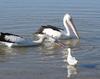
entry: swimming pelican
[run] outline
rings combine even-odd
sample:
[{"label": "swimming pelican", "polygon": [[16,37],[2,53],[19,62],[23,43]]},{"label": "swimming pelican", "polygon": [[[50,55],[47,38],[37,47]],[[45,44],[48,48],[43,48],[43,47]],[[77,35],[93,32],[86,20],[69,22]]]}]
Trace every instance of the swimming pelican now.
[{"label": "swimming pelican", "polygon": [[69,65],[76,65],[78,63],[78,59],[77,61],[76,58],[71,55],[71,48],[68,48],[68,51],[67,62]]},{"label": "swimming pelican", "polygon": [[24,38],[18,35],[13,34],[9,33],[6,33],[0,32],[0,44],[10,47],[17,46],[33,46],[41,44],[44,40],[45,39],[45,35],[41,34],[38,34],[39,40],[33,41],[34,40]]},{"label": "swimming pelican", "polygon": [[65,14],[63,19],[63,23],[65,27],[66,31],[66,32],[62,29],[51,25],[43,26],[40,27],[36,33],[37,34],[45,34],[52,37],[57,39],[61,38],[65,37],[63,38],[68,37],[66,38],[71,37],[71,30],[72,30],[76,37],[79,39],[79,36],[76,28],[73,22],[72,18],[69,14]]}]

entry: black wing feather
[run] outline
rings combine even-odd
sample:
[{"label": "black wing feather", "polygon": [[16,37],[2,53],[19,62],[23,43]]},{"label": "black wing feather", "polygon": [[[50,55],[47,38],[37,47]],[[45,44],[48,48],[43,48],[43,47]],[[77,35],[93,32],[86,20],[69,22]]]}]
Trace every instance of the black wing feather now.
[{"label": "black wing feather", "polygon": [[57,31],[65,30],[63,29],[55,26],[49,25],[45,26],[41,26],[37,31],[36,34],[41,33],[42,34],[44,29],[46,28],[50,28]]},{"label": "black wing feather", "polygon": [[23,37],[21,37],[18,35],[13,34],[9,33],[6,33],[0,32],[0,41],[7,42],[14,43],[16,42],[9,40],[11,39],[7,39],[4,37],[9,36],[14,36],[22,38]]},{"label": "black wing feather", "polygon": [[44,28],[52,28],[54,30],[60,31],[61,30],[65,30],[63,29],[55,26],[49,25],[45,26],[41,26]]}]

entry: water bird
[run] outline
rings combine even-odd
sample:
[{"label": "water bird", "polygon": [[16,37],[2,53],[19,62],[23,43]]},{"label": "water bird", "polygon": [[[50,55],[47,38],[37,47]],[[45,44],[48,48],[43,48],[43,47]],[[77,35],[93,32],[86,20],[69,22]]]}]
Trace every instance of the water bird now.
[{"label": "water bird", "polygon": [[38,45],[42,43],[46,37],[46,36],[42,34],[38,34],[39,39],[35,41],[31,40],[32,39],[28,39],[21,37],[21,36],[9,33],[6,33],[0,32],[0,44],[10,47],[17,46],[33,46]]},{"label": "water bird", "polygon": [[76,58],[71,55],[71,48],[68,48],[68,51],[67,62],[69,65],[73,65],[73,66],[77,64],[78,63],[78,59],[77,61]]},{"label": "water bird", "polygon": [[66,30],[66,32],[61,28],[54,26],[51,25],[43,26],[40,27],[35,34],[38,34],[36,35],[41,34],[45,34],[52,37],[56,39],[59,39],[65,37],[63,38],[67,38],[71,37],[71,30],[79,40],[79,35],[75,26],[73,22],[72,18],[70,14],[65,14],[63,19],[63,23]]}]

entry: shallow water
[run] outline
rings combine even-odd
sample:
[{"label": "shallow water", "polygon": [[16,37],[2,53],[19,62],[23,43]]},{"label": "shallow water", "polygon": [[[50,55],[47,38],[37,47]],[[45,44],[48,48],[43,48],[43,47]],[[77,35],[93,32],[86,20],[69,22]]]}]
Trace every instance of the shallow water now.
[{"label": "shallow water", "polygon": [[[100,22],[100,1],[98,0],[40,0],[0,0],[0,31],[3,32],[8,32],[17,34],[21,35],[25,37],[31,37],[33,32],[38,29],[41,25],[46,25],[48,24],[53,25],[64,28],[63,25],[62,20],[65,13],[70,13],[73,17],[74,22],[77,28],[80,35],[80,42],[75,40],[70,40],[66,42],[68,45],[66,48],[62,48],[56,47],[53,49],[44,46],[34,47],[9,48],[1,46],[0,49],[0,79],[29,79],[69,79],[67,78],[76,79],[99,79],[100,77],[100,52],[99,54],[100,48],[100,26],[99,28]],[[76,58],[79,62],[77,66],[75,67],[71,67],[67,65],[66,61],[67,49],[69,45],[72,48],[72,53]]]}]

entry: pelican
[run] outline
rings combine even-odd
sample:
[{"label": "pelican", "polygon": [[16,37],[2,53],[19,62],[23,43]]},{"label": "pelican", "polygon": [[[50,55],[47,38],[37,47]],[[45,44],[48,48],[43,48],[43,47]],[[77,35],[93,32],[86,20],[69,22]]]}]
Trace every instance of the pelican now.
[{"label": "pelican", "polygon": [[3,45],[10,47],[17,46],[33,46],[41,44],[44,40],[45,39],[45,35],[41,34],[38,34],[39,40],[33,41],[34,40],[24,38],[18,35],[13,34],[9,33],[6,33],[0,32],[0,44]]},{"label": "pelican", "polygon": [[63,19],[63,23],[66,30],[66,32],[61,28],[56,27],[51,25],[43,26],[42,26],[38,29],[36,33],[37,35],[40,34],[45,34],[56,39],[61,39],[59,38],[63,39],[61,38],[67,38],[71,37],[71,31],[73,31],[73,32],[78,39],[79,39],[79,36],[76,28],[73,22],[72,18],[70,14],[65,14]]},{"label": "pelican", "polygon": [[68,52],[67,61],[68,64],[73,66],[77,64],[78,63],[78,59],[77,61],[76,58],[71,55],[71,48],[68,48]]}]

